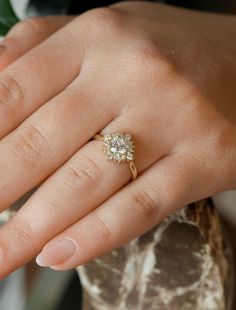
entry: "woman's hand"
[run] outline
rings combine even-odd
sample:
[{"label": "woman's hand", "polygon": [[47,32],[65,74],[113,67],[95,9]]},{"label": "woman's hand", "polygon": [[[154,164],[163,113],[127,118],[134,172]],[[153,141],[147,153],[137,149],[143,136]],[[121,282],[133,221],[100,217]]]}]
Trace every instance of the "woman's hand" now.
[{"label": "woman's hand", "polygon": [[[6,40],[6,44],[19,40],[30,42],[13,55],[6,49],[0,58],[3,67],[21,54],[25,54],[3,70],[0,74],[0,136],[1,211],[5,209],[32,188],[40,184],[39,188],[10,221],[0,229],[1,267],[0,276],[4,276],[31,259],[43,249],[37,258],[38,264],[56,269],[68,269],[84,263],[130,241],[150,229],[170,213],[189,203],[221,191],[236,188],[236,63],[236,17],[201,13],[150,3],[135,1],[119,3],[107,8],[91,10],[69,22],[58,18],[51,30],[40,31],[42,23],[38,18],[14,28]],[[98,132],[107,133],[117,132],[130,132],[136,145],[135,160],[139,175],[136,181],[127,184],[130,178],[128,164],[118,164],[107,160],[101,150],[102,142],[89,140]],[[33,23],[40,37],[20,31],[20,27],[27,27]]]}]

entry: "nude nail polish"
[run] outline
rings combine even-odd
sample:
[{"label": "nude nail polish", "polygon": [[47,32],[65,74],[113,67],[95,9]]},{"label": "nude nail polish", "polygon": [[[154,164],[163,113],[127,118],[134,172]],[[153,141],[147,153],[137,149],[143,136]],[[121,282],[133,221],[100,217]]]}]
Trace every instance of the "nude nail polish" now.
[{"label": "nude nail polish", "polygon": [[62,263],[72,256],[75,252],[76,248],[76,245],[74,241],[68,238],[67,240],[66,238],[61,240],[50,243],[44,247],[44,248],[41,253],[37,256],[36,261],[37,264],[44,267],[49,266],[58,265]]},{"label": "nude nail polish", "polygon": [[1,44],[0,45],[0,55],[5,52],[6,48],[6,46]]}]

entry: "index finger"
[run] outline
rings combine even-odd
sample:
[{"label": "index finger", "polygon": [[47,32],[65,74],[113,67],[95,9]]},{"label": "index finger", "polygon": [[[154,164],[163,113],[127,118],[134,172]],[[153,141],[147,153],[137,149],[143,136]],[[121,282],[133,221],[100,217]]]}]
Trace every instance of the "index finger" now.
[{"label": "index finger", "polygon": [[7,134],[15,128],[25,119],[47,101],[56,95],[68,85],[79,73],[83,57],[83,50],[84,44],[77,44],[78,36],[83,43],[83,35],[82,31],[77,29],[77,22],[73,21],[39,45],[17,60],[0,73],[0,138]]},{"label": "index finger", "polygon": [[59,29],[61,28],[73,19],[74,19],[74,16],[47,16],[43,17],[36,17],[28,18],[18,23],[12,28],[4,39],[4,41],[0,43],[0,70],[2,70],[18,58],[23,55],[42,42]]}]

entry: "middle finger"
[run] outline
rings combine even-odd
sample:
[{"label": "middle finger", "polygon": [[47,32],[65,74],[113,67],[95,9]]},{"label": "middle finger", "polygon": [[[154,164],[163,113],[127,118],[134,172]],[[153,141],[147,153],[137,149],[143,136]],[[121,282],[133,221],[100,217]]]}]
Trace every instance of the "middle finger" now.
[{"label": "middle finger", "polygon": [[[31,189],[40,183],[62,164],[79,148],[107,123],[113,118],[113,112],[111,108],[106,113],[102,113],[104,106],[103,102],[96,98],[96,94],[92,92],[88,93],[84,86],[86,78],[81,74],[71,85],[32,115],[13,132],[1,140],[0,145],[0,173],[1,177],[0,181],[1,197],[0,210],[4,209],[10,205]],[[88,123],[89,118],[94,121]]]}]

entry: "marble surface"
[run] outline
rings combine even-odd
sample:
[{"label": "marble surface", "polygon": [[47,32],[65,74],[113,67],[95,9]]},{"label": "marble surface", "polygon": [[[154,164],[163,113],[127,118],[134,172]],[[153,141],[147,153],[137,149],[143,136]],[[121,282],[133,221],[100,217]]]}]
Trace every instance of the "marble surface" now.
[{"label": "marble surface", "polygon": [[84,299],[83,310],[123,310],[130,309],[141,310],[145,309],[154,310],[179,310],[225,310],[231,308],[232,294],[232,256],[229,248],[222,237],[221,226],[216,212],[210,200],[189,206],[178,213],[172,215],[150,231],[127,245],[89,263],[78,268],[84,291]]}]

